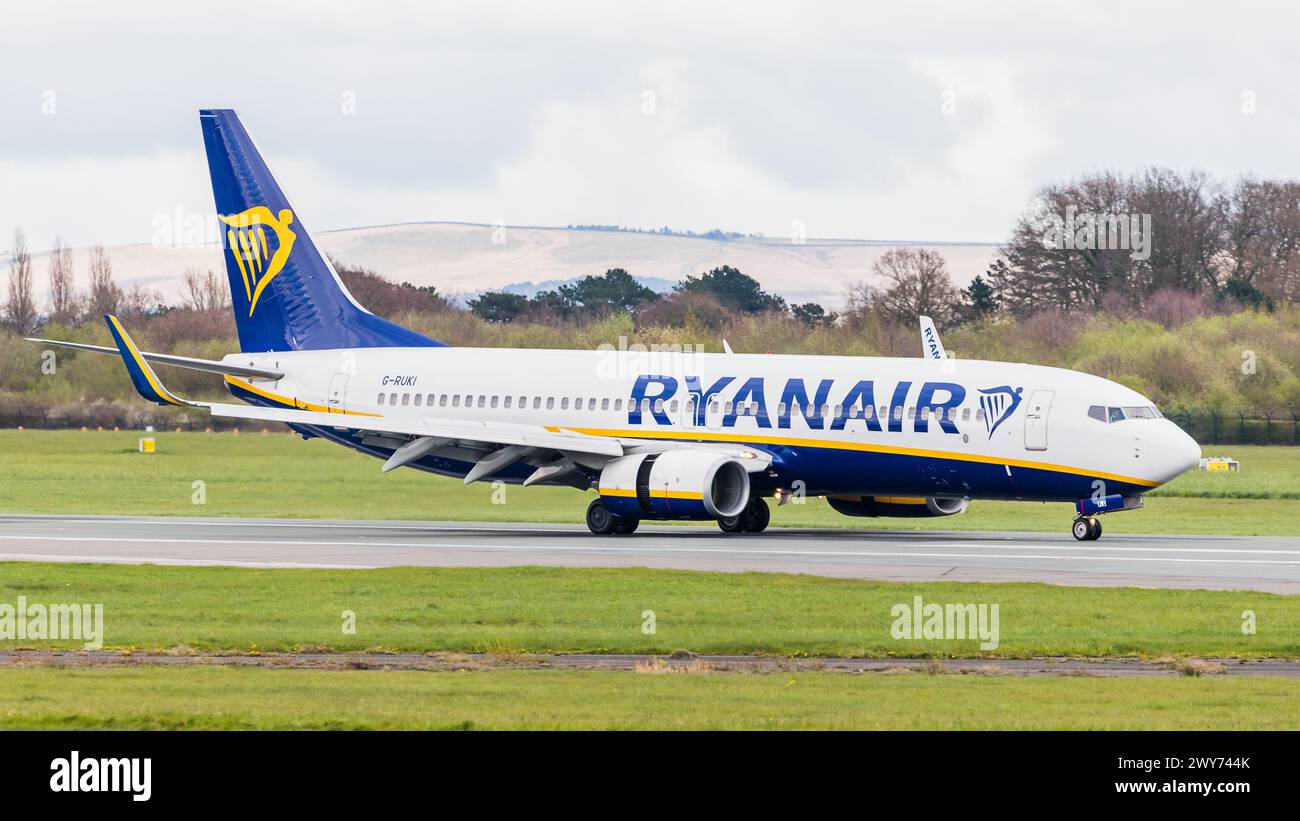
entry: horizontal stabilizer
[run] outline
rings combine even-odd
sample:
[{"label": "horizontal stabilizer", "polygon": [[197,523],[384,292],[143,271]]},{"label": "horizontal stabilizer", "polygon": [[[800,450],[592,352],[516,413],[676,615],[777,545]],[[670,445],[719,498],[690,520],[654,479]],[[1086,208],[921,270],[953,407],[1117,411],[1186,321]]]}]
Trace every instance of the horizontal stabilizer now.
[{"label": "horizontal stabilizer", "polygon": [[[219,374],[241,376],[260,379],[277,380],[283,377],[284,373],[279,370],[236,365],[217,361],[140,351],[139,355],[145,360],[153,364],[169,365]],[[29,342],[111,355],[120,355],[120,348],[38,338],[24,338]]]}]

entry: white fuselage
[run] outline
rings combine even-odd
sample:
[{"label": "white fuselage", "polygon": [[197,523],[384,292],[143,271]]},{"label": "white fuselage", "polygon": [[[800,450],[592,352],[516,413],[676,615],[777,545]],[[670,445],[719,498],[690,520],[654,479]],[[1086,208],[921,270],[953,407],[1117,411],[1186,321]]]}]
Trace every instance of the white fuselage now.
[{"label": "white fuselage", "polygon": [[[226,362],[281,369],[287,376],[275,382],[228,380],[236,396],[254,402],[379,415],[387,419],[432,418],[523,424],[609,437],[748,444],[775,454],[769,483],[780,488],[800,480],[810,494],[915,494],[956,497],[1067,500],[1103,493],[1139,493],[1172,479],[1196,463],[1200,447],[1137,392],[1103,378],[1057,368],[983,361],[823,356],[441,348],[381,348],[229,355]],[[469,468],[452,459],[432,469],[457,476]]]}]

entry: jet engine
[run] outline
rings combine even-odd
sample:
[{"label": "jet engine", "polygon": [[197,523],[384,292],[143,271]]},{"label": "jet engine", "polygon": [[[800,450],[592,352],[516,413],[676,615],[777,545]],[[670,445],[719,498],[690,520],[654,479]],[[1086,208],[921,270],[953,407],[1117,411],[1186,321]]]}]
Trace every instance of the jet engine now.
[{"label": "jet engine", "polygon": [[968,506],[969,500],[961,498],[859,496],[828,496],[828,502],[833,509],[844,515],[862,517],[937,517],[953,515],[964,512]]},{"label": "jet engine", "polygon": [[601,471],[598,490],[605,505],[613,514],[638,518],[683,519],[716,519],[739,515],[748,503],[750,496],[749,476],[743,464],[733,457],[705,450],[673,449],[661,453],[630,455],[610,460]]}]

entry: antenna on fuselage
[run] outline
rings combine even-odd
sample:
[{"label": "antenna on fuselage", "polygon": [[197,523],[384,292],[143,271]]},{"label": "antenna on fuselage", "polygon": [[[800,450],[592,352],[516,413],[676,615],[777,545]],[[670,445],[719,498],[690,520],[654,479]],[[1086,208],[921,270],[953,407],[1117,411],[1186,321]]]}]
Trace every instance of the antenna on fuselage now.
[{"label": "antenna on fuselage", "polygon": [[723,348],[725,353],[730,355],[734,353],[729,344],[725,338],[723,338],[722,341]]}]

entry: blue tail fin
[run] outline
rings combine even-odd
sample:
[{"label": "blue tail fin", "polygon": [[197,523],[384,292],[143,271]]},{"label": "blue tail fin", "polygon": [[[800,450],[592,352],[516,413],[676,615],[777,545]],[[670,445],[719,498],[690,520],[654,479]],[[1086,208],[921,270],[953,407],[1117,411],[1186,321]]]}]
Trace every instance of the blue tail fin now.
[{"label": "blue tail fin", "polygon": [[311,240],[233,109],[206,109],[199,112],[218,215],[223,225],[223,246],[242,351],[253,352],[398,346],[415,347],[441,346],[439,342],[371,314],[353,299],[332,267]]}]

